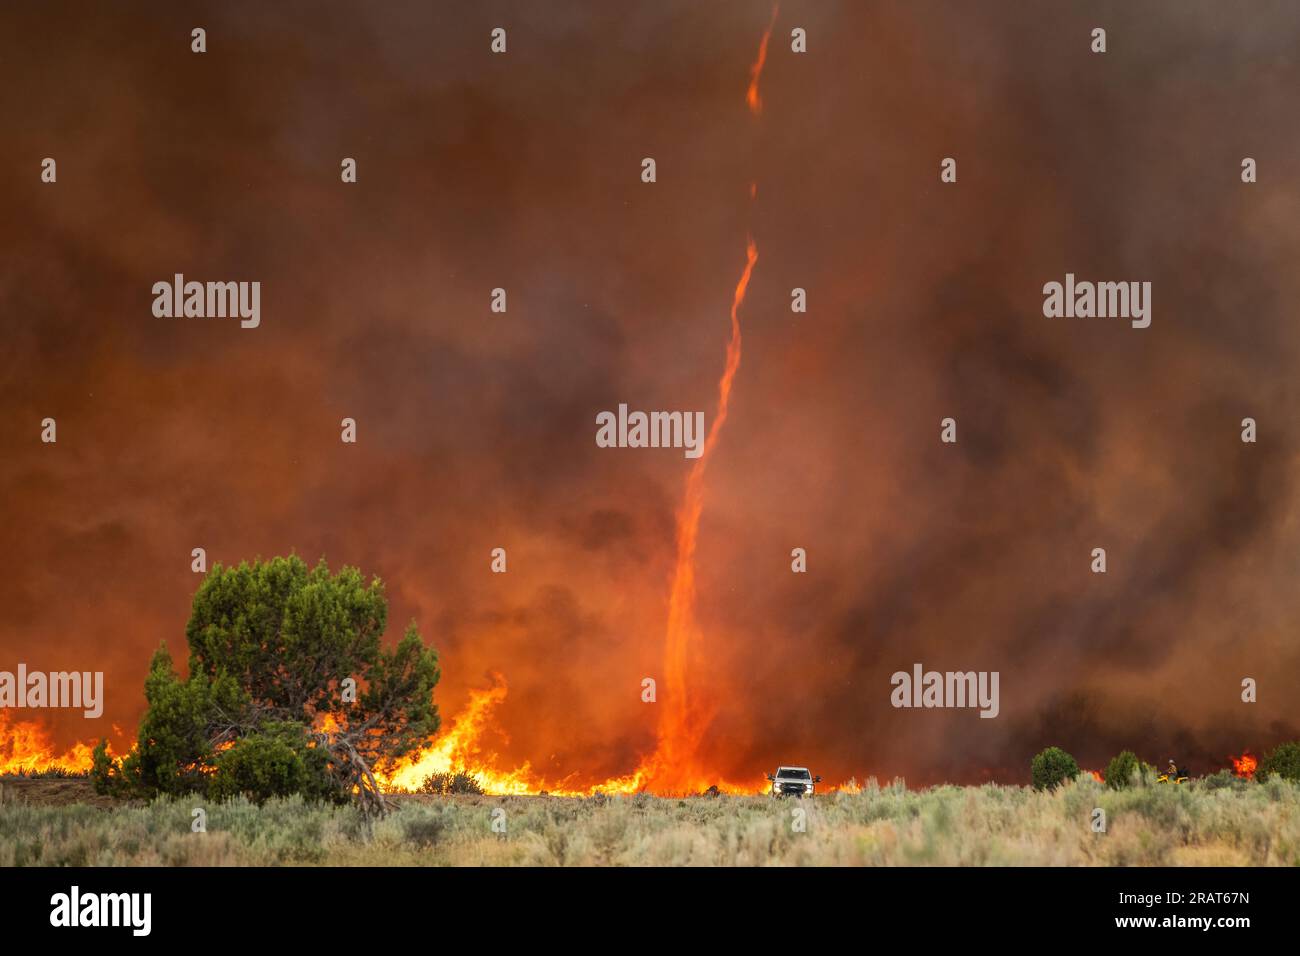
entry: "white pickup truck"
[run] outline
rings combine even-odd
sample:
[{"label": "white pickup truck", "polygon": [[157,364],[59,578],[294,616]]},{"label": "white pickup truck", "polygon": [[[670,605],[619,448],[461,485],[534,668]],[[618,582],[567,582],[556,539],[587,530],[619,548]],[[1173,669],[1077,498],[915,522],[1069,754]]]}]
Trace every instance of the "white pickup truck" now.
[{"label": "white pickup truck", "polygon": [[800,798],[813,795],[815,790],[815,784],[821,781],[821,776],[814,777],[807,768],[800,767],[782,766],[773,774],[767,775],[767,779],[772,782],[771,792],[773,796],[795,796]]}]

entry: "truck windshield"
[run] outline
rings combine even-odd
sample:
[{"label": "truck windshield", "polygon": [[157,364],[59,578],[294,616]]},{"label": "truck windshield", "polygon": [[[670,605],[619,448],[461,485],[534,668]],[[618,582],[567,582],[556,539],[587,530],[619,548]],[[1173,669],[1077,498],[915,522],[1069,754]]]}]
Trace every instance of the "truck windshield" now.
[{"label": "truck windshield", "polygon": [[808,770],[804,769],[793,769],[783,768],[778,771],[778,776],[785,779],[790,779],[805,780],[810,779],[810,774]]}]

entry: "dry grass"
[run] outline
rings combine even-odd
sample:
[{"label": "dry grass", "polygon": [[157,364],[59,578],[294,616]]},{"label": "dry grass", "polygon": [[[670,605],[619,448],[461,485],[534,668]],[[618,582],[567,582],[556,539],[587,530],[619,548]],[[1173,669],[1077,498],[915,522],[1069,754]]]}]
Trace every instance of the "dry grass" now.
[{"label": "dry grass", "polygon": [[[411,797],[370,829],[352,808],[308,805],[297,799],[273,801],[260,808],[241,801],[211,805],[189,800],[160,800],[146,806],[43,805],[11,781],[4,781],[5,799],[0,804],[0,865],[741,865],[1300,865],[1300,786],[1276,779],[1267,784],[1157,786],[1116,793],[1082,778],[1050,794],[1009,786],[943,787],[911,792],[901,782],[801,801],[781,801],[765,797],[664,799],[647,796],[581,799],[549,797]],[[198,805],[207,809],[207,833],[191,833],[191,810]],[[1094,806],[1107,811],[1108,833],[1093,833],[1090,824]],[[492,832],[492,812],[505,810],[506,834]],[[806,811],[806,833],[794,830],[795,810]]]},{"label": "dry grass", "polygon": [[107,808],[114,807],[118,803],[112,798],[96,794],[88,777],[80,776],[59,777],[23,776],[0,776],[0,809],[6,803],[24,803],[49,806],[59,806],[81,803]]}]

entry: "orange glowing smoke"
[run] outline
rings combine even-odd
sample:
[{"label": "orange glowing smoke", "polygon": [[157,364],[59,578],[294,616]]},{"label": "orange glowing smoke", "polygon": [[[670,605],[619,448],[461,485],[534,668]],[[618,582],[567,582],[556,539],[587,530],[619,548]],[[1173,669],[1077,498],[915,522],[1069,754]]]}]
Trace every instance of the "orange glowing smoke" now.
[{"label": "orange glowing smoke", "polygon": [[[713,785],[728,793],[756,793],[765,788],[761,780],[742,786],[719,780],[699,764],[698,747],[713,715],[713,706],[696,703],[687,690],[690,653],[701,637],[695,614],[695,556],[704,498],[704,473],[727,418],[731,394],[741,355],[739,312],[759,254],[751,237],[746,246],[746,263],[734,289],[724,369],[718,385],[718,404],[702,450],[687,476],[683,503],[677,515],[677,556],[671,591],[665,642],[665,698],[661,706],[656,748],[631,775],[615,778],[584,791],[568,790],[564,780],[548,787],[529,773],[528,764],[505,775],[486,770],[476,747],[493,708],[505,695],[505,683],[499,676],[493,690],[474,692],[468,709],[432,747],[385,778],[390,787],[414,790],[428,773],[465,771],[474,774],[489,793],[526,793],[544,789],[557,794],[593,792],[630,793],[652,788],[657,793],[694,793]],[[774,6],[771,22],[763,35],[753,67],[746,101],[755,116],[761,112],[759,84],[777,11]],[[757,182],[750,182],[750,200],[757,195]]]},{"label": "orange glowing smoke", "polygon": [[[686,480],[683,503],[677,515],[677,557],[670,598],[665,644],[665,701],[661,705],[656,748],[633,773],[586,788],[574,788],[573,776],[550,782],[532,772],[528,762],[511,770],[496,769],[500,757],[482,744],[489,731],[496,730],[492,717],[508,690],[504,677],[494,674],[492,687],[471,691],[468,705],[421,751],[386,768],[376,768],[376,778],[388,790],[417,790],[428,775],[464,772],[474,776],[488,794],[530,794],[544,790],[555,795],[587,795],[595,792],[634,793],[649,789],[661,794],[699,793],[712,785],[729,794],[766,792],[767,784],[760,776],[746,785],[719,780],[700,763],[697,750],[716,707],[698,702],[688,692],[689,659],[701,636],[695,614],[695,554],[704,499],[704,472],[727,419],[732,388],[741,357],[739,312],[758,257],[756,243],[747,239],[746,262],[734,290],[724,369],[718,384],[718,404],[700,457],[695,459]],[[59,763],[90,767],[90,748],[80,744],[65,756],[56,758],[48,744],[33,733],[36,725],[19,725],[32,728],[14,751],[23,755],[15,766],[39,767]],[[760,81],[779,7],[774,6],[770,23],[761,38],[745,100],[753,115],[761,114]],[[317,732],[334,733],[338,728],[329,714],[314,721]],[[751,202],[757,195],[757,182],[748,184]],[[0,771],[6,766],[6,751],[0,748]]]},{"label": "orange glowing smoke", "polygon": [[1234,774],[1239,777],[1246,779],[1252,779],[1257,769],[1258,763],[1257,758],[1250,754],[1249,751],[1245,751],[1240,757],[1230,757],[1233,767]]},{"label": "orange glowing smoke", "polygon": [[51,741],[47,729],[35,722],[12,722],[5,711],[0,710],[0,775],[39,772],[60,768],[75,772],[88,771],[92,764],[93,745],[78,743],[62,753],[58,752]]},{"label": "orange glowing smoke", "polygon": [[[763,781],[738,785],[719,780],[700,764],[697,750],[714,711],[713,704],[699,704],[687,691],[691,652],[701,637],[695,614],[695,556],[704,498],[704,474],[727,418],[732,388],[741,357],[740,309],[759,254],[752,238],[747,239],[746,262],[734,290],[730,314],[730,333],[723,372],[719,381],[717,407],[702,450],[687,476],[683,503],[677,515],[677,556],[670,597],[665,643],[664,699],[660,713],[656,748],[632,774],[607,781],[585,792],[631,793],[651,788],[656,793],[693,793],[714,785],[727,793],[754,793],[764,789]],[[474,750],[492,706],[505,696],[504,681],[499,678],[497,688],[471,698],[470,709],[456,719],[450,731],[412,763],[392,774],[387,782],[395,788],[414,789],[429,772],[473,772],[490,793],[528,793],[544,788],[553,793],[569,793],[562,780],[558,786],[544,787],[529,774],[527,765],[503,776],[481,769],[484,765]],[[754,116],[761,113],[759,84],[778,10],[775,6],[751,70],[746,102]],[[750,182],[750,200],[757,196],[757,182]]]}]

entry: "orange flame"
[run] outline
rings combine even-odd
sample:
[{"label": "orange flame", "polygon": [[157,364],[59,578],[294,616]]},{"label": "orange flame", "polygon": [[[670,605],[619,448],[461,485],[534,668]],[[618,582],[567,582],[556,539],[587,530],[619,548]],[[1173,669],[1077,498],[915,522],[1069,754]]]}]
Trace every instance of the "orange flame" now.
[{"label": "orange flame", "polygon": [[325,735],[332,740],[340,731],[340,726],[335,716],[326,710],[315,714],[312,723],[312,728],[315,733]]},{"label": "orange flame", "polygon": [[507,696],[508,686],[504,676],[493,673],[491,688],[471,690],[468,705],[423,750],[376,774],[381,783],[390,790],[417,791],[425,778],[433,774],[465,773],[475,778],[486,793],[497,795],[527,795],[543,791],[560,796],[584,796],[598,791],[609,793],[633,793],[640,789],[639,780],[633,777],[617,778],[589,788],[576,788],[570,785],[571,776],[552,782],[534,773],[529,762],[510,770],[499,770],[500,755],[486,748],[483,742],[488,732],[497,729],[493,717],[495,709]]},{"label": "orange flame", "polygon": [[1246,750],[1240,757],[1229,757],[1233,765],[1234,774],[1238,777],[1246,779],[1252,779],[1258,767],[1258,760]]},{"label": "orange flame", "polygon": [[0,774],[34,773],[61,768],[73,772],[90,770],[94,744],[77,743],[62,753],[58,752],[45,727],[35,722],[12,722],[4,711],[0,709]]},{"label": "orange flame", "polygon": [[761,39],[756,59],[750,70],[751,79],[746,96],[746,102],[751,112],[757,116],[762,112],[762,102],[759,92],[759,83],[766,60],[768,47],[779,9],[779,3],[773,6],[772,16],[768,26]]},{"label": "orange flame", "polygon": [[417,790],[425,778],[431,774],[464,772],[476,777],[487,792],[503,794],[529,793],[539,788],[529,779],[528,764],[509,772],[493,771],[490,766],[496,762],[497,754],[484,751],[483,738],[493,725],[492,716],[497,705],[505,699],[508,689],[505,679],[499,674],[492,674],[492,687],[471,691],[468,704],[447,729],[439,733],[425,750],[397,762],[393,768],[376,777],[389,788],[400,790]]}]

